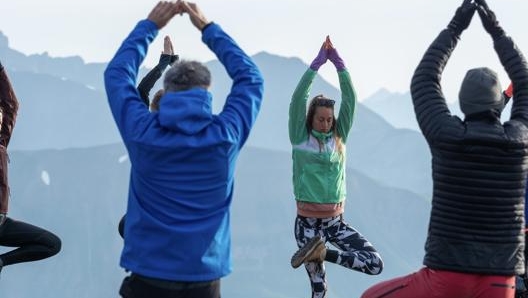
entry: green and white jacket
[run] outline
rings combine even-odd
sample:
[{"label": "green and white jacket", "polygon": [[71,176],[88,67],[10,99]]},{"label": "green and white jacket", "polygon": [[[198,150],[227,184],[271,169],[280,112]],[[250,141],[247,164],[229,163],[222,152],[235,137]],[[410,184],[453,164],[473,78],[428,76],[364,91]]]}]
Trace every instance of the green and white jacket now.
[{"label": "green and white jacket", "polygon": [[[293,171],[293,181],[295,200],[312,203],[325,204],[340,203],[346,199],[346,184],[345,175],[346,159],[345,144],[352,125],[356,102],[356,94],[351,81],[350,75],[346,69],[338,72],[342,99],[336,124],[338,136],[331,134],[324,134],[313,131],[308,133],[306,125],[307,102],[312,84],[317,72],[309,68],[302,77],[293,94],[289,110],[289,136],[292,147]],[[342,149],[338,150],[337,136],[341,138]],[[318,139],[322,141],[320,146]]]}]

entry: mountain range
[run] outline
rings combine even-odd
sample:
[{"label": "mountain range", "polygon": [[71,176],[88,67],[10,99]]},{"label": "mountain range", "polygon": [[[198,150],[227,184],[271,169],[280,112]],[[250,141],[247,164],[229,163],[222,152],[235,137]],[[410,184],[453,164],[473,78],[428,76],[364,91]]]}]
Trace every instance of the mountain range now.
[{"label": "mountain range", "polygon": [[[20,102],[19,115],[10,147],[11,217],[45,227],[59,235],[63,241],[63,249],[59,255],[43,261],[6,267],[0,280],[0,297],[12,298],[47,297],[115,297],[121,280],[125,274],[118,264],[122,242],[116,231],[117,222],[126,210],[129,163],[109,110],[101,79],[106,63],[86,63],[79,57],[53,58],[46,54],[26,55],[10,48],[7,37],[0,33],[0,59],[6,67]],[[223,281],[222,292],[225,297],[301,297],[309,294],[308,279],[303,269],[293,270],[289,265],[289,258],[296,248],[293,233],[295,206],[291,186],[291,150],[287,134],[288,107],[292,91],[308,66],[299,59],[262,52],[253,56],[265,77],[265,95],[260,115],[238,163],[232,212],[234,272]],[[381,276],[367,276],[331,264],[327,264],[331,298],[358,296],[367,287],[375,282],[418,269],[421,263],[430,205],[429,200],[431,190],[430,155],[426,144],[419,132],[408,128],[396,128],[375,109],[358,102],[353,128],[347,143],[347,200],[345,218],[374,244],[382,254],[386,267]],[[206,63],[213,75],[214,112],[220,110],[231,83],[222,66],[215,60]],[[318,76],[311,90],[339,100],[339,90]],[[149,70],[141,68],[140,77]]]},{"label": "mountain range", "polygon": [[[73,148],[109,144],[120,142],[120,138],[110,113],[103,87],[102,75],[105,63],[84,64],[80,57],[52,58],[44,54],[27,56],[8,47],[8,42],[0,42],[0,56],[10,75],[21,104],[14,134],[10,146],[11,150],[28,150]],[[354,123],[347,146],[349,165],[370,177],[390,186],[411,190],[425,197],[430,196],[431,188],[429,163],[430,155],[424,139],[418,132],[407,129],[396,129],[377,113],[358,102]],[[249,140],[248,144],[258,147],[276,150],[290,151],[290,146],[287,134],[287,119],[290,96],[307,66],[299,58],[286,58],[263,52],[254,55],[254,59],[259,66],[265,78],[265,95],[261,111]],[[220,111],[230,87],[231,82],[222,66],[216,61],[206,62],[213,75],[211,91],[214,97],[213,110]],[[311,89],[339,100],[340,96],[339,90],[318,76]],[[148,70],[143,68],[140,73],[141,78]],[[87,75],[83,75],[83,64]]]},{"label": "mountain range", "polygon": [[[124,147],[120,144],[94,147],[58,150],[18,151],[11,153],[11,195],[10,217],[46,228],[58,235],[63,241],[62,251],[56,256],[42,261],[4,267],[0,281],[0,297],[10,298],[93,297],[115,297],[125,271],[118,266],[122,242],[117,232],[117,223],[126,210],[126,198],[130,165]],[[296,248],[293,232],[295,206],[291,186],[291,157],[287,152],[275,151],[248,146],[243,150],[238,163],[231,220],[232,226],[234,272],[224,280],[221,292],[227,297],[306,297],[309,292],[308,278],[302,268],[295,270],[290,267],[289,260]],[[348,198],[344,218],[373,243],[384,259],[385,267],[383,274],[374,277],[351,271],[332,264],[327,264],[331,297],[358,297],[362,291],[375,282],[420,268],[430,203],[409,191],[384,186],[349,167],[347,171]]]}]

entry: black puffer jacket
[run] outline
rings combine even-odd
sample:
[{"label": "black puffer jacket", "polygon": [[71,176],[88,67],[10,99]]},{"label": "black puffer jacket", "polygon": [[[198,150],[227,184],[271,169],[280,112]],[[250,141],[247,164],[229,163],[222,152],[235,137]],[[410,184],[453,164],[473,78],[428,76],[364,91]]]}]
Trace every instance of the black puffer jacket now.
[{"label": "black puffer jacket", "polygon": [[528,165],[528,71],[525,59],[509,37],[503,36],[494,41],[495,51],[513,83],[514,95],[510,121],[501,124],[498,112],[493,110],[469,116],[464,120],[450,114],[440,87],[441,74],[457,42],[457,37],[448,30],[443,30],[430,46],[417,68],[412,79],[411,89],[416,118],[432,152],[433,194],[431,216],[429,226],[424,263],[429,268],[481,274],[506,275],[520,274],[524,272],[524,201],[526,177]]}]

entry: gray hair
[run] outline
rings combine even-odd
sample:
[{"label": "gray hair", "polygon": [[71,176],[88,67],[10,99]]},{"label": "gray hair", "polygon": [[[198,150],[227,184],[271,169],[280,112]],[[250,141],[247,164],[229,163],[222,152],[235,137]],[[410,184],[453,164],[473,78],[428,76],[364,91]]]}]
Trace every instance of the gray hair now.
[{"label": "gray hair", "polygon": [[164,77],[164,88],[166,92],[175,91],[181,91],[190,89],[194,87],[202,87],[206,88],[210,86],[211,82],[211,75],[209,69],[202,63],[195,61],[178,60],[167,72]]}]

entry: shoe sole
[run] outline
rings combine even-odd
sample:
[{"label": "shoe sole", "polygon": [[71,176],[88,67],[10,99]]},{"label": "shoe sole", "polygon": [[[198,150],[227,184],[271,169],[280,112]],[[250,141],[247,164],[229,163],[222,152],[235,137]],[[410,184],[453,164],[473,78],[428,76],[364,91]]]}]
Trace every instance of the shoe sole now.
[{"label": "shoe sole", "polygon": [[324,245],[324,244],[321,240],[321,236],[317,236],[312,238],[311,238],[308,243],[298,250],[292,257],[291,261],[291,265],[293,268],[297,268],[302,264],[303,264],[306,258],[320,245]]}]

